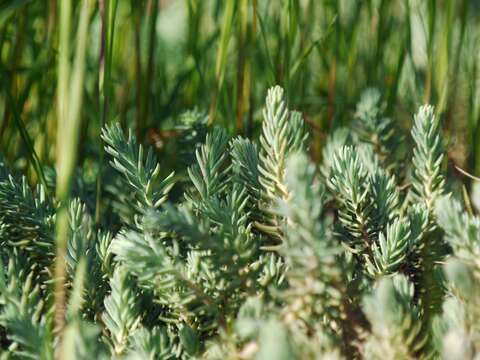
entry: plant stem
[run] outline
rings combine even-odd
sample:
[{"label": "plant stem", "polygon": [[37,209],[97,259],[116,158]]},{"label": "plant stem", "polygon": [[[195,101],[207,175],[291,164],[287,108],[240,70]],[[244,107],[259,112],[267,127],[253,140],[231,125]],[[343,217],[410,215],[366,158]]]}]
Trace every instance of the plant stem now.
[{"label": "plant stem", "polygon": [[71,68],[69,59],[70,51],[69,43],[71,12],[71,0],[62,0],[59,5],[59,49],[57,94],[58,98],[57,150],[57,200],[59,204],[56,221],[56,240],[57,250],[55,268],[55,330],[60,338],[59,350],[56,355],[58,359],[64,358],[62,346],[62,335],[65,322],[66,301],[65,286],[65,262],[66,248],[69,236],[68,204],[70,200],[71,186],[74,170],[76,165],[78,144],[80,136],[81,117],[80,116],[82,104],[85,67],[85,59],[88,36],[88,30],[91,0],[82,1],[80,17],[77,32],[77,40],[73,68]]},{"label": "plant stem", "polygon": [[[101,19],[101,45],[99,57],[99,77],[98,81],[99,99],[99,103],[101,107],[102,115],[100,118],[100,130],[109,120],[109,105],[112,91],[111,76],[112,49],[113,45],[115,17],[118,2],[115,0],[99,0],[99,8]],[[102,179],[103,175],[104,159],[104,155],[103,144],[99,135],[99,164],[96,187],[95,224],[100,225],[101,213]]]},{"label": "plant stem", "polygon": [[[155,75],[154,70],[155,51],[156,41],[156,25],[158,16],[159,4],[159,0],[150,0],[149,2],[148,11],[150,12],[149,16],[148,31],[148,48],[147,65],[144,82],[146,89],[144,96],[143,116],[145,123],[146,127],[150,126],[149,122],[150,102],[153,97],[151,93]],[[142,134],[142,140],[144,133],[145,129],[140,129],[140,133]]]},{"label": "plant stem", "polygon": [[217,108],[217,101],[222,88],[225,73],[226,61],[228,46],[231,34],[231,31],[234,20],[236,0],[227,0],[225,7],[221,32],[220,42],[217,54],[215,70],[216,87],[210,107],[209,116],[209,124],[212,124],[215,120]]}]

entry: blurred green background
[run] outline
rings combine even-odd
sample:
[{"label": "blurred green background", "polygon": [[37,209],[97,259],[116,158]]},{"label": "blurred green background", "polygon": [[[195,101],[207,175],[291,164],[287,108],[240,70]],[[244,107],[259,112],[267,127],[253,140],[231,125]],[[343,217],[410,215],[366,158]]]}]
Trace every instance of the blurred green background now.
[{"label": "blurred green background", "polygon": [[[117,120],[125,128],[132,128],[141,142],[155,146],[167,167],[177,158],[165,155],[179,150],[174,144],[181,124],[188,125],[188,116],[182,115],[189,108],[209,115],[208,122],[226,127],[230,133],[256,137],[262,116],[263,101],[269,86],[279,84],[285,87],[291,106],[302,112],[311,130],[311,154],[320,161],[322,145],[332,130],[340,126],[349,126],[362,91],[369,87],[379,88],[386,105],[386,113],[408,130],[418,106],[424,103],[434,104],[449,140],[449,163],[480,176],[480,105],[479,88],[480,2],[469,0],[147,0],[96,0],[70,1],[62,8],[59,0],[0,0],[0,153],[14,171],[27,173],[32,184],[38,181],[38,164],[54,166],[61,149],[56,139],[66,130],[57,131],[59,107],[66,100],[81,123],[72,130],[79,143],[78,164],[95,175],[95,161],[101,157],[100,127]],[[59,43],[68,44],[64,57],[59,57]],[[86,27],[81,27],[82,9],[86,15]],[[74,94],[63,100],[67,87]],[[87,42],[85,52],[81,48],[82,40]]]}]

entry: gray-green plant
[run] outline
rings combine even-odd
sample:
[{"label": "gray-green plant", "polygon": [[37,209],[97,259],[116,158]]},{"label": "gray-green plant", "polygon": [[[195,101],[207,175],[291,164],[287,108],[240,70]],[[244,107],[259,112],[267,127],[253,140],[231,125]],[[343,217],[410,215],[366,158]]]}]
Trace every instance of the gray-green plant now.
[{"label": "gray-green plant", "polygon": [[[189,166],[178,174],[163,174],[153,150],[138,144],[131,131],[127,137],[119,124],[104,127],[102,135],[110,167],[103,172],[102,220],[96,225],[91,199],[76,197],[62,205],[55,197],[46,197],[42,185],[32,190],[25,179],[12,176],[4,162],[0,161],[0,338],[3,359],[101,358],[165,359],[190,358],[229,359],[390,359],[477,358],[480,348],[478,289],[479,285],[480,219],[465,210],[447,185],[444,167],[445,150],[439,121],[432,107],[423,105],[415,116],[412,132],[413,150],[403,149],[392,133],[394,122],[385,115],[385,107],[378,93],[369,89],[359,102],[353,130],[337,129],[324,149],[324,158],[319,166],[309,159],[305,123],[300,113],[291,110],[282,88],[272,87],[266,97],[263,128],[259,143],[239,136],[232,139],[220,127],[212,127],[202,144],[192,146]],[[54,287],[61,280],[54,278],[56,213],[60,207],[67,210],[69,229],[66,247],[64,288],[66,301],[62,330],[55,327]]]}]

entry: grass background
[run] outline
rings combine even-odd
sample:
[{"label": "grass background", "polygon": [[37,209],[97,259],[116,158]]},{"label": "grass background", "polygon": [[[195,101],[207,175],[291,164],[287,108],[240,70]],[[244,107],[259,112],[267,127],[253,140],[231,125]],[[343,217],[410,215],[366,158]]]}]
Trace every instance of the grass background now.
[{"label": "grass background", "polygon": [[57,166],[57,196],[67,199],[76,164],[101,185],[103,155],[99,133],[103,124],[118,121],[125,128],[132,128],[141,142],[154,145],[163,156],[162,164],[171,168],[175,157],[167,156],[176,137],[174,129],[185,110],[194,109],[208,114],[210,123],[223,125],[230,132],[253,136],[258,133],[264,97],[269,86],[280,83],[285,88],[292,106],[302,112],[311,129],[311,151],[314,158],[320,161],[322,144],[334,128],[350,125],[360,93],[368,87],[378,87],[386,101],[388,114],[406,128],[411,125],[413,114],[419,105],[427,102],[435,105],[449,140],[449,167],[452,174],[460,176],[452,164],[480,176],[480,112],[479,81],[480,1],[466,0],[199,0],[1,0],[0,8],[0,152],[13,170],[27,174],[31,184],[44,180],[43,167]]}]

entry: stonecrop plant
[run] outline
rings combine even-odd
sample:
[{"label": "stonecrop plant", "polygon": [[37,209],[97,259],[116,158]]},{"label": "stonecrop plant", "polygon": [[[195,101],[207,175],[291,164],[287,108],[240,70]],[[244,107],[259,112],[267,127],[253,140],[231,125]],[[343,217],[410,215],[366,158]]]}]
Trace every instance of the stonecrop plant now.
[{"label": "stonecrop plant", "polygon": [[[176,174],[163,172],[153,150],[138,144],[132,132],[125,133],[118,124],[106,125],[101,133],[110,167],[106,169],[101,222],[94,222],[95,206],[90,185],[79,174],[73,186],[74,198],[68,204],[69,233],[65,262],[65,279],[54,278],[56,213],[60,203],[51,196],[55,175],[46,171],[47,187],[30,188],[25,178],[11,175],[6,165],[0,161],[0,329],[1,359],[192,359],[479,359],[480,348],[480,218],[467,211],[444,174],[445,146],[433,106],[421,106],[414,117],[410,136],[399,129],[393,119],[386,117],[383,96],[375,89],[367,89],[358,103],[352,130],[338,128],[324,146],[322,163],[317,166],[308,157],[307,127],[300,113],[290,110],[283,89],[277,86],[267,91],[262,132],[258,142],[241,137],[230,138],[219,126],[208,129],[204,116],[197,112],[188,113],[188,126],[182,127],[185,170]],[[54,284],[64,283],[66,298],[63,329],[55,326]]]}]

